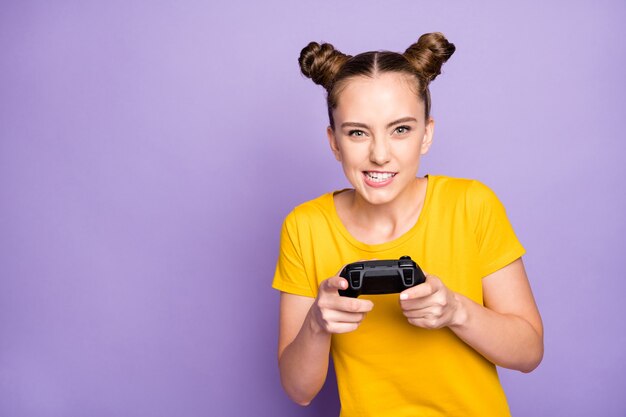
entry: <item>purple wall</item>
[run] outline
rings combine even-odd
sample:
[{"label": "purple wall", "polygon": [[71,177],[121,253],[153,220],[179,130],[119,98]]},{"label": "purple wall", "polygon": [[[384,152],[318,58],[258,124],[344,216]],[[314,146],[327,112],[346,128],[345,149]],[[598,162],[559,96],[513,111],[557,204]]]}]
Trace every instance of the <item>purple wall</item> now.
[{"label": "purple wall", "polygon": [[437,139],[421,171],[476,178],[490,185],[500,196],[528,253],[525,259],[546,327],[546,356],[540,368],[530,375],[502,370],[501,375],[515,416],[625,416],[626,350],[624,255],[626,246],[625,127],[626,5],[622,1],[493,2],[362,2],[231,1],[222,7],[199,1],[3,2],[0,9],[0,416],[324,416],[337,414],[338,400],[331,382],[308,409],[292,405],[281,390],[276,367],[278,294],[270,288],[282,218],[294,205],[347,184],[327,147],[324,130],[327,122],[322,90],[299,75],[296,58],[309,40],[324,40],[351,54],[373,49],[403,50],[423,32],[442,30],[458,49],[432,88]]}]

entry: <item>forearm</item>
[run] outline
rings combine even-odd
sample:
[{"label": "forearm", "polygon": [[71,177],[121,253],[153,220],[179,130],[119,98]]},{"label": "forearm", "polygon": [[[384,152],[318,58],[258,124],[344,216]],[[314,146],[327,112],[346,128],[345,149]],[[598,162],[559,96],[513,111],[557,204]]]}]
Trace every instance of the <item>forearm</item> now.
[{"label": "forearm", "polygon": [[523,318],[515,315],[498,313],[483,306],[458,293],[454,295],[458,303],[454,322],[449,327],[459,338],[496,365],[506,368],[527,372],[534,370],[539,364],[543,356],[543,335],[540,323],[533,325]]},{"label": "forearm", "polygon": [[324,384],[328,370],[331,335],[318,327],[309,312],[296,338],[284,348],[279,357],[279,363],[281,382],[286,392],[292,400],[301,405],[308,405],[317,394]]}]

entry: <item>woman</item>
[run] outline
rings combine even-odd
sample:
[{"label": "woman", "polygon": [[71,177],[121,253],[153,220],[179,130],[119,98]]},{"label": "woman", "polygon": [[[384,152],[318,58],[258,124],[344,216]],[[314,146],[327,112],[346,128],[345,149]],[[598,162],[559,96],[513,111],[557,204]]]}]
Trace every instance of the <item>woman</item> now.
[{"label": "woman", "polygon": [[[282,384],[288,395],[298,404],[307,405],[320,390],[326,378],[330,351],[332,351],[342,407],[341,416],[510,416],[494,365],[529,372],[538,366],[543,355],[543,328],[521,259],[524,252],[508,221],[503,207],[490,189],[476,181],[437,176],[416,177],[421,156],[427,153],[433,139],[434,122],[430,116],[429,85],[456,48],[439,33],[424,34],[402,54],[390,52],[368,52],[351,57],[338,52],[332,45],[311,43],[300,53],[301,72],[326,89],[330,124],[327,131],[330,146],[353,188],[329,193],[295,208],[284,221],[280,251],[273,287],[281,291],[278,357]],[[365,296],[351,298],[339,296],[338,290],[347,288],[347,281],[337,275],[344,264],[364,259],[396,259],[407,254],[427,273],[426,282],[397,294]]]}]

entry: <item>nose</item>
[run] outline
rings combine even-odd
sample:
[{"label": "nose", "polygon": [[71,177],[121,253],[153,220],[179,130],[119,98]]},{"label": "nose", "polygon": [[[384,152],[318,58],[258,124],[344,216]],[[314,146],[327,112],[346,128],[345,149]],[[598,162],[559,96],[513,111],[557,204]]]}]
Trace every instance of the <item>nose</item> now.
[{"label": "nose", "polygon": [[389,140],[385,138],[376,138],[371,142],[370,153],[370,161],[380,166],[382,166],[389,162],[391,157],[390,146]]}]

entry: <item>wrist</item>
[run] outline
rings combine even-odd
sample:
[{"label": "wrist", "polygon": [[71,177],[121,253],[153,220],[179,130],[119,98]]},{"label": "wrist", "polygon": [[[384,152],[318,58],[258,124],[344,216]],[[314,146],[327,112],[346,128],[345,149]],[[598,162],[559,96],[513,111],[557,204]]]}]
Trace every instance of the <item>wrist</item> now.
[{"label": "wrist", "polygon": [[468,299],[460,294],[455,292],[454,297],[455,307],[451,323],[448,327],[455,328],[461,328],[466,326],[469,319],[469,315],[468,311],[467,304]]},{"label": "wrist", "polygon": [[315,337],[323,335],[329,335],[329,334],[324,327],[318,320],[317,314],[314,310],[315,305],[313,305],[306,318],[306,326],[309,330],[309,334]]}]

